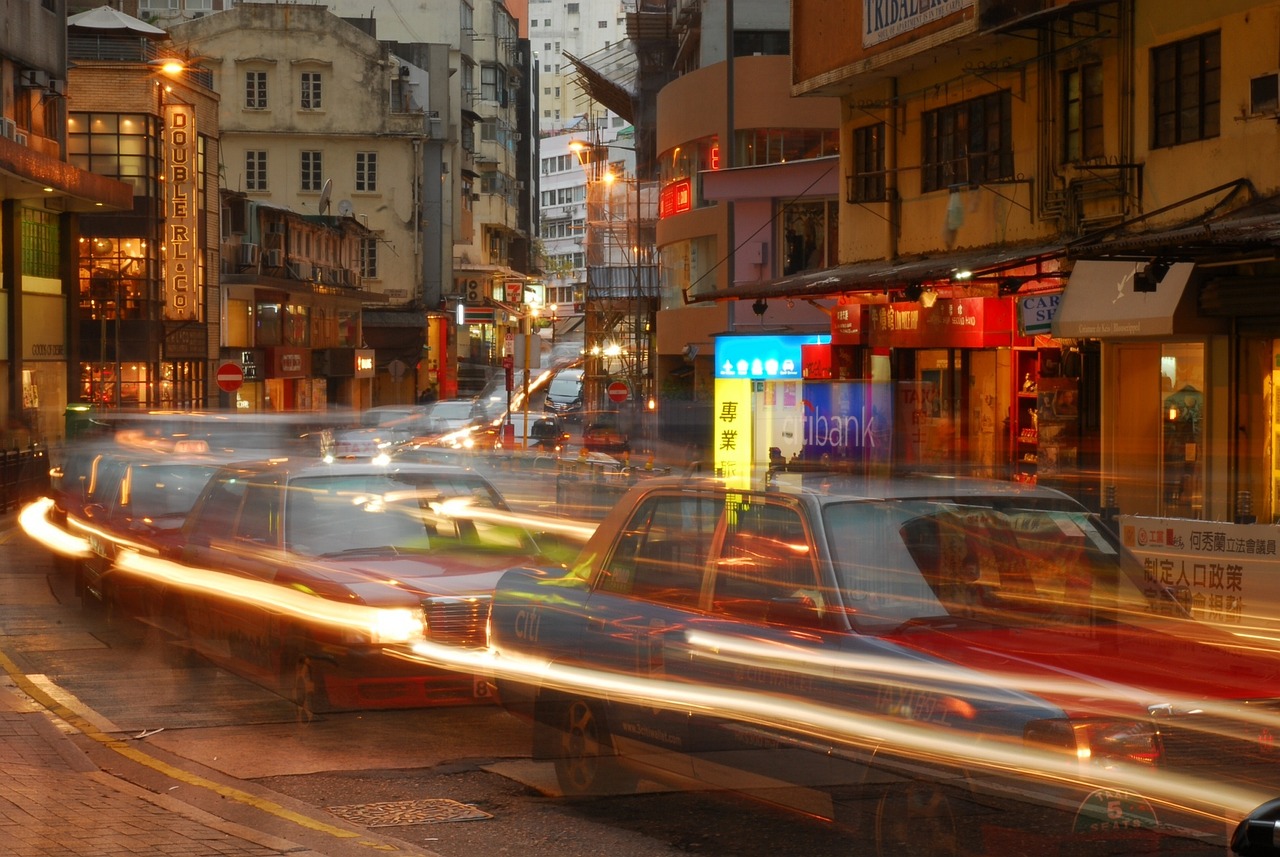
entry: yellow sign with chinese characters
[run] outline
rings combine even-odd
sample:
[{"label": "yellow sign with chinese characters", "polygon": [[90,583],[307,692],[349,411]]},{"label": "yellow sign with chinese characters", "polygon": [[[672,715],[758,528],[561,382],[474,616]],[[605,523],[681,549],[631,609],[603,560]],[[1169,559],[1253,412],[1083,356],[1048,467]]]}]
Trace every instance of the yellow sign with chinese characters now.
[{"label": "yellow sign with chinese characters", "polygon": [[753,419],[752,415],[753,395],[753,382],[749,379],[716,379],[715,384],[715,411],[713,417],[714,462],[716,475],[735,487],[750,488],[753,450]]}]

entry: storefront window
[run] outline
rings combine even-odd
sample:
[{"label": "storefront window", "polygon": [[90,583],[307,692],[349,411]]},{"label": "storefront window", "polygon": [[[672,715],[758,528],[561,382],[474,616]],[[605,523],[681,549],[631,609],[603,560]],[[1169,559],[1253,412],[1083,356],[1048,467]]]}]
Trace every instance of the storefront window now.
[{"label": "storefront window", "polygon": [[310,329],[309,325],[310,307],[293,304],[286,304],[285,309],[284,326],[285,345],[306,346],[310,344]]},{"label": "storefront window", "polygon": [[683,295],[686,289],[692,294],[706,294],[716,289],[716,236],[704,236],[687,241],[679,242],[663,247],[661,253],[661,290],[660,295],[661,309],[680,308],[684,304]]},{"label": "storefront window", "polygon": [[82,238],[80,245],[80,304],[82,317],[92,319],[151,319],[150,296],[158,291],[152,287],[152,272],[160,270],[150,257],[149,242],[142,238],[95,238]]},{"label": "storefront window", "polygon": [[360,311],[355,309],[338,309],[337,314],[338,339],[336,343],[337,347],[359,347],[359,333]]},{"label": "storefront window", "polygon": [[1202,517],[1204,506],[1204,428],[1205,406],[1204,392],[1205,364],[1204,346],[1198,342],[1162,345],[1160,363],[1162,434],[1161,455],[1162,459],[1161,480],[1162,515],[1196,519]]},{"label": "storefront window", "polygon": [[801,160],[838,155],[838,131],[832,129],[758,128],[760,129],[739,130],[736,134],[737,148],[735,154],[734,166],[739,167],[786,163]]},{"label": "storefront window", "polygon": [[259,300],[256,305],[256,329],[254,346],[259,347],[277,346],[284,344],[283,319],[283,305],[277,302]]},{"label": "storefront window", "polygon": [[228,347],[245,348],[253,347],[254,343],[253,338],[254,327],[253,320],[253,303],[247,300],[228,299],[226,303],[226,316],[224,330],[225,343]]}]

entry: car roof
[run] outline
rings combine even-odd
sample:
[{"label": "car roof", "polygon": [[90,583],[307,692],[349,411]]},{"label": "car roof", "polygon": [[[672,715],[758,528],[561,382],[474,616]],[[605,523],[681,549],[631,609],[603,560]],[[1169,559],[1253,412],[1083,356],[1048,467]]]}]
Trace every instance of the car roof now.
[{"label": "car roof", "polygon": [[380,463],[365,459],[337,459],[333,461],[294,459],[270,459],[264,460],[236,462],[225,469],[242,471],[246,478],[263,474],[280,476],[288,481],[315,476],[351,475],[355,476],[394,473],[449,475],[461,475],[484,479],[474,471],[457,465],[395,460],[385,463]]}]

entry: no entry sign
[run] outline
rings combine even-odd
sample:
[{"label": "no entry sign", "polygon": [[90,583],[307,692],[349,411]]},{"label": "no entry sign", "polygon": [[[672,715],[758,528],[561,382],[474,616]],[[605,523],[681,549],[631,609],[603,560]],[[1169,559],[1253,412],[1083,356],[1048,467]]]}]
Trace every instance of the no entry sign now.
[{"label": "no entry sign", "polygon": [[216,380],[219,387],[222,391],[229,393],[237,391],[242,385],[244,380],[244,373],[242,367],[235,363],[228,362],[219,365],[216,374]]},{"label": "no entry sign", "polygon": [[626,401],[629,397],[629,389],[626,383],[622,381],[612,381],[607,388],[607,394],[610,400],[616,403],[620,403]]}]

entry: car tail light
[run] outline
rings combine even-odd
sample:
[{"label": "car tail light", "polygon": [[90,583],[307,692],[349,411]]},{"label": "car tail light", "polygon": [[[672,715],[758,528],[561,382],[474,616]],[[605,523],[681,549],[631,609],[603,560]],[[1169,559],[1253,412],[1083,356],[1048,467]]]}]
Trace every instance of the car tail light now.
[{"label": "car tail light", "polygon": [[1159,763],[1162,755],[1159,734],[1151,724],[1138,721],[1118,719],[1095,719],[1079,720],[1056,719],[1034,721],[1025,727],[1024,742],[1049,749],[1058,749],[1073,754],[1081,763],[1109,767],[1118,763],[1124,763],[1153,766]]}]

